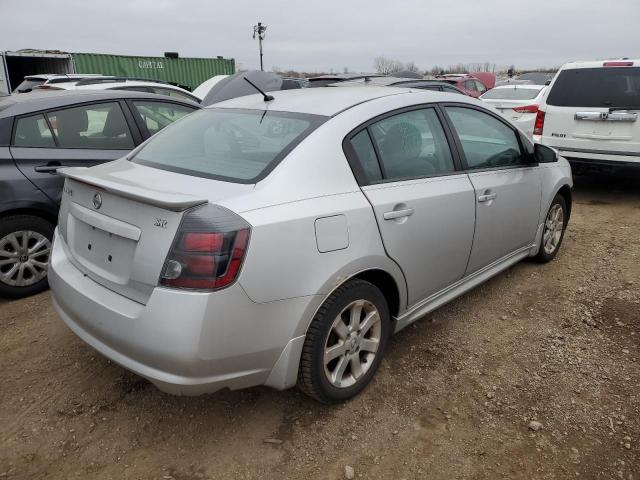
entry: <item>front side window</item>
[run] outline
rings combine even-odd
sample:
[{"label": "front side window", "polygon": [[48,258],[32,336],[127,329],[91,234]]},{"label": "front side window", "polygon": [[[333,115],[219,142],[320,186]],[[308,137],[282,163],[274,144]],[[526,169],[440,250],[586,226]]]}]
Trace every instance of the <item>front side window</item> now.
[{"label": "front side window", "polygon": [[152,101],[140,101],[133,101],[134,109],[140,117],[147,130],[149,135],[153,135],[159,131],[177,120],[194,111],[194,108],[176,104]]},{"label": "front side window", "polygon": [[64,148],[112,149],[132,149],[134,145],[126,120],[118,103],[101,103],[65,109],[48,113],[47,116],[57,138],[59,147]]},{"label": "front side window", "polygon": [[41,114],[28,117],[19,118],[16,123],[13,145],[17,147],[33,147],[48,148],[55,147],[55,143],[50,129],[45,120],[44,116]]},{"label": "front side window", "polygon": [[444,132],[437,115],[432,107],[403,113],[388,117],[370,126],[370,131],[380,154],[384,177],[389,180],[398,180],[436,175],[455,171],[454,164]]},{"label": "front side window", "polygon": [[207,108],[197,111],[158,133],[133,157],[131,161],[160,169],[202,177],[219,179],[242,183],[251,183],[262,178],[303,139],[326,120],[324,116],[257,110]]},{"label": "front side window", "polygon": [[488,114],[475,109],[460,107],[446,107],[446,111],[453,125],[462,146],[468,167],[472,169],[513,166],[525,163],[516,134],[513,130],[496,118]]}]

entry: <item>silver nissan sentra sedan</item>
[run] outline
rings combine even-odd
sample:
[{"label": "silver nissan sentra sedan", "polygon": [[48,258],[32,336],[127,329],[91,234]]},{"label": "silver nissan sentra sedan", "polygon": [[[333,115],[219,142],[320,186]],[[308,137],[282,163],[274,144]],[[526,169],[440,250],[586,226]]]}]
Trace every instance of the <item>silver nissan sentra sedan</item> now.
[{"label": "silver nissan sentra sedan", "polygon": [[66,180],[49,273],[55,308],[63,320],[80,338],[107,357],[173,394],[195,394],[260,385],[283,389],[296,385],[321,402],[348,400],[367,386],[378,368],[390,335],[528,256],[545,263],[556,256],[571,212],[571,166],[548,147],[532,144],[526,135],[481,101],[454,94],[406,89],[363,87],[282,91],[234,99],[186,116],[119,160],[96,167],[63,169]]}]

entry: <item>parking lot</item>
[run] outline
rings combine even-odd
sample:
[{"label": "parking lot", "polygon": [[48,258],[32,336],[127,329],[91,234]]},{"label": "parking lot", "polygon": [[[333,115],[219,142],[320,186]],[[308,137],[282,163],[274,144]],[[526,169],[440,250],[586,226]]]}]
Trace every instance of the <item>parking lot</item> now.
[{"label": "parking lot", "polygon": [[559,258],[543,266],[524,261],[396,335],[372,385],[353,401],[337,406],[323,406],[293,390],[282,392],[261,388],[191,398],[170,396],[100,356],[68,330],[53,312],[49,292],[17,301],[0,300],[0,479],[78,478],[185,479],[210,478],[345,478],[345,467],[352,467],[356,478],[620,478],[631,480],[640,477],[640,176],[626,173],[576,177],[573,213]]}]

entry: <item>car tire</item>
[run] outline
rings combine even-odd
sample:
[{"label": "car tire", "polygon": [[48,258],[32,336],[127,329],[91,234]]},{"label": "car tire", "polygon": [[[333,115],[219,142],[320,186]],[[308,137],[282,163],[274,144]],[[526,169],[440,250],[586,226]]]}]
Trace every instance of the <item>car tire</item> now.
[{"label": "car tire", "polygon": [[23,298],[48,289],[47,272],[50,252],[54,229],[54,225],[44,218],[31,215],[11,215],[0,219],[0,296],[7,298]]},{"label": "car tire", "polygon": [[304,342],[298,374],[298,387],[302,392],[323,403],[334,403],[347,400],[357,395],[368,385],[379,366],[391,331],[391,320],[387,302],[381,291],[371,283],[358,279],[354,279],[347,282],[336,289],[326,300],[317,312],[310,325]]},{"label": "car tire", "polygon": [[538,263],[545,263],[554,259],[558,252],[562,243],[567,224],[568,213],[565,198],[558,193],[554,198],[545,217],[542,236],[538,253],[534,258]]}]

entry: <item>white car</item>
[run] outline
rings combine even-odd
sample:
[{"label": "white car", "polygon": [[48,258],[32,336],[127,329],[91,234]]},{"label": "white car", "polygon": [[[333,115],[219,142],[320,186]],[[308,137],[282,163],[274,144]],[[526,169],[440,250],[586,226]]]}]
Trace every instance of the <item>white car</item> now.
[{"label": "white car", "polygon": [[[282,389],[298,384],[304,392],[323,402],[347,400],[366,387],[380,364],[389,335],[527,257],[548,263],[559,250],[570,214],[572,178],[569,164],[551,148],[530,142],[521,131],[480,101],[460,94],[388,87],[291,89],[238,97],[192,113],[163,130],[123,159],[90,168],[68,168],[61,171],[66,180],[49,266],[49,280],[57,313],[79,337],[109,358],[174,394],[196,394],[261,385]],[[8,248],[8,255],[16,259],[18,247]]]},{"label": "white car", "polygon": [[640,110],[640,60],[611,60],[567,63],[563,66],[552,82],[545,94],[535,122],[534,139],[558,150],[575,165],[581,167],[594,167],[630,165],[640,166],[640,122],[637,115]]},{"label": "white car", "polygon": [[79,90],[118,90],[133,91],[158,94],[195,102],[200,103],[201,99],[185,89],[166,83],[152,80],[140,80],[112,77],[98,77],[94,78],[87,78],[76,81],[70,81],[58,83],[54,85],[43,85],[35,88],[42,89]]},{"label": "white car", "polygon": [[480,99],[493,106],[506,118],[511,121],[530,137],[532,137],[535,120],[543,96],[546,90],[545,85],[513,84],[509,84],[493,88],[482,95]]},{"label": "white car", "polygon": [[13,93],[27,93],[44,85],[50,86],[51,85],[69,82],[74,82],[89,78],[101,77],[101,74],[37,74],[35,75],[31,75],[25,76],[22,82],[14,89]]}]

